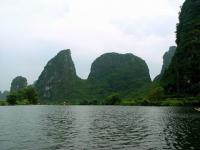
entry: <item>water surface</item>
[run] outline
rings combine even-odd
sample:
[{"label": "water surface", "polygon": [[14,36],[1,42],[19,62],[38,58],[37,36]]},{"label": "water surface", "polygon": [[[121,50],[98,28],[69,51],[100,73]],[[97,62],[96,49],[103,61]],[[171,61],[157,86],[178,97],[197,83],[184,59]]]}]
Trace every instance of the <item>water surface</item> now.
[{"label": "water surface", "polygon": [[181,149],[185,150],[200,149],[200,113],[195,111],[191,108],[179,107],[142,107],[120,106],[12,106],[4,106],[0,108],[0,150],[71,150],[108,150],[112,149],[133,150],[157,150],[168,149],[170,150]]}]

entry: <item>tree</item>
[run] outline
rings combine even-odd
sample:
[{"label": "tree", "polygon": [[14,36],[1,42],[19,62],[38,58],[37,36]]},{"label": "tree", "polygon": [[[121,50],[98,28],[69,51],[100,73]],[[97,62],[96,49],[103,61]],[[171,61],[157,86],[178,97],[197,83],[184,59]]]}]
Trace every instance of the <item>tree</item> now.
[{"label": "tree", "polygon": [[28,101],[29,99],[30,104],[37,104],[38,102],[38,96],[36,90],[32,87],[27,87],[25,91],[25,93],[27,97]]},{"label": "tree", "polygon": [[163,99],[164,97],[164,89],[161,87],[155,87],[153,88],[152,88],[147,96],[147,100],[152,101],[156,101],[157,102]]},{"label": "tree", "polygon": [[116,105],[120,104],[121,100],[119,94],[118,93],[114,93],[110,95],[105,99],[106,100],[102,103],[105,105]]},{"label": "tree", "polygon": [[18,98],[16,94],[17,93],[12,93],[7,96],[7,101],[9,105],[16,105],[17,104],[17,100]]},{"label": "tree", "polygon": [[11,93],[7,96],[7,100],[8,104],[12,105],[21,104],[37,104],[38,102],[38,97],[37,93],[34,88],[29,86],[29,87],[21,89]]}]

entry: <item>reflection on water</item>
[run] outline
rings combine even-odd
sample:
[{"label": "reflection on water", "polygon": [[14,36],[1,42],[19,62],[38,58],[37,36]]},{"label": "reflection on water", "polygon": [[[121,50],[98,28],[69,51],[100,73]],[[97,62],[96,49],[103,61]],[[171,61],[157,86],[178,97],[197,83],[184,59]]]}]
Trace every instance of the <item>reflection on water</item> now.
[{"label": "reflection on water", "polygon": [[0,150],[53,150],[58,149],[65,150],[90,149],[103,150],[107,149],[140,150],[153,150],[170,149],[168,150],[182,149],[186,150],[199,149],[200,145],[199,139],[200,135],[200,113],[196,112],[191,108],[171,107],[139,107],[117,106],[19,106],[13,107],[0,107]]}]

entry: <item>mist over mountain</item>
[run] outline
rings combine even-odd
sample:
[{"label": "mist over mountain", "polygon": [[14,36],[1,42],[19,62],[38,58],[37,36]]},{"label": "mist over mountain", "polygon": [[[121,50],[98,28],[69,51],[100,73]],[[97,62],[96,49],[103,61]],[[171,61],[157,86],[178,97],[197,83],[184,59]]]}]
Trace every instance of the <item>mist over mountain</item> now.
[{"label": "mist over mountain", "polygon": [[16,91],[24,88],[27,87],[28,83],[27,84],[27,79],[26,78],[21,76],[18,76],[16,77],[12,80],[11,85],[10,92],[15,92]]},{"label": "mist over mountain", "polygon": [[6,100],[7,95],[9,94],[9,91],[5,91],[1,92],[0,90],[0,100]]}]

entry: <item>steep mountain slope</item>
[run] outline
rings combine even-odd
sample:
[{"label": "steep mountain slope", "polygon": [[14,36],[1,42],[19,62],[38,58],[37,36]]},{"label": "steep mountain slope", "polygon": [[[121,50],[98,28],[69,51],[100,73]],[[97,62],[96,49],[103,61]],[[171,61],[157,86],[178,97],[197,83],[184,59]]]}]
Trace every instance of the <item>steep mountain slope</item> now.
[{"label": "steep mountain slope", "polygon": [[25,77],[19,76],[15,78],[14,78],[11,83],[11,86],[10,91],[13,92],[14,92],[20,89],[27,87],[27,79]]},{"label": "steep mountain slope", "polygon": [[133,55],[134,54],[126,54],[110,53],[106,53],[101,56],[94,61],[91,67],[91,71],[88,78],[88,81],[92,86],[91,90],[93,90],[93,93],[98,96],[96,97],[101,97],[106,96],[114,92],[120,93],[124,95],[126,95],[137,91],[145,86],[150,83],[151,83],[148,66],[146,65],[145,61],[138,57]]},{"label": "steep mountain slope", "polygon": [[64,50],[60,51],[57,55],[48,62],[35,85],[36,88],[39,94],[39,97],[44,100],[47,100],[53,103],[55,102],[56,103],[60,101],[66,101],[70,103],[75,103],[74,99],[78,99],[78,97],[81,97],[80,89],[82,86],[83,82],[76,74],[76,72],[74,64],[71,57],[71,52],[68,48],[68,50]]},{"label": "steep mountain slope", "polygon": [[168,69],[164,74],[162,80],[162,84],[165,89],[166,93],[170,94],[185,95],[196,95],[200,93],[200,38],[200,1],[198,0],[186,0],[182,7],[181,12],[179,18],[179,23],[177,26],[177,37],[176,41],[177,45],[177,49],[176,52]]},{"label": "steep mountain slope", "polygon": [[175,46],[171,46],[168,51],[164,54],[163,59],[163,63],[162,67],[161,72],[158,76],[155,77],[154,82],[159,82],[162,77],[164,73],[168,68],[176,51],[176,47]]}]

